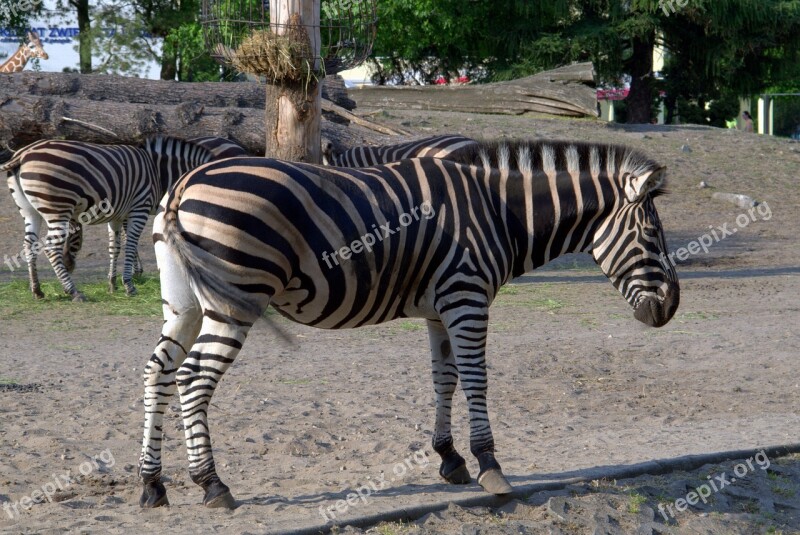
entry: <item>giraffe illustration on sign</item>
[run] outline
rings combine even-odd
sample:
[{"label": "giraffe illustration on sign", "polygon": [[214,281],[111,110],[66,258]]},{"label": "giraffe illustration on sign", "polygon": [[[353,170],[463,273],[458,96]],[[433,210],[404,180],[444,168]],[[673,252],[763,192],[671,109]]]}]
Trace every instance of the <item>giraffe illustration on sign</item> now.
[{"label": "giraffe illustration on sign", "polygon": [[19,72],[23,70],[30,59],[35,58],[48,59],[48,55],[43,48],[39,36],[34,32],[27,32],[27,44],[21,45],[19,49],[4,63],[0,67],[0,73],[10,73]]}]

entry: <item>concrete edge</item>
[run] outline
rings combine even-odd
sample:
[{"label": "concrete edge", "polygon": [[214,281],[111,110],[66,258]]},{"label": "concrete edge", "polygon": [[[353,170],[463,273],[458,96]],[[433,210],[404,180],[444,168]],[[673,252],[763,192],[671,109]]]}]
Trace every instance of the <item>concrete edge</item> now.
[{"label": "concrete edge", "polygon": [[560,490],[570,485],[589,482],[601,479],[628,479],[644,475],[659,475],[674,471],[690,471],[708,464],[715,464],[727,461],[751,457],[762,451],[770,458],[783,456],[800,452],[800,443],[702,454],[687,455],[675,458],[656,460],[621,466],[608,466],[586,469],[582,476],[541,483],[533,483],[514,487],[514,492],[506,496],[483,495],[395,509],[370,515],[355,518],[339,523],[330,523],[290,530],[270,531],[268,535],[314,535],[330,533],[334,527],[342,528],[346,526],[361,528],[384,522],[417,519],[427,514],[447,509],[451,503],[464,507],[484,506],[488,507],[501,506],[514,499],[526,498],[537,492]]}]

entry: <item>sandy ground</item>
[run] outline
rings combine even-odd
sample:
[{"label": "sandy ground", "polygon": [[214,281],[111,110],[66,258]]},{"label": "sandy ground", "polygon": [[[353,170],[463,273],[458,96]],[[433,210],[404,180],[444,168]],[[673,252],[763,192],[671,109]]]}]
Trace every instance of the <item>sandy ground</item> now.
[{"label": "sandy ground", "polygon": [[[737,231],[679,263],[682,299],[677,316],[663,329],[648,329],[635,321],[628,306],[587,257],[573,256],[514,281],[493,305],[488,354],[490,379],[489,402],[499,459],[514,486],[551,482],[593,474],[598,467],[618,467],[659,459],[800,442],[800,378],[797,371],[800,277],[800,184],[800,144],[736,132],[702,128],[612,127],[594,122],[407,112],[378,115],[380,120],[426,133],[459,132],[474,136],[551,137],[620,142],[639,147],[669,167],[672,194],[656,202],[673,252],[722,227]],[[143,418],[141,372],[160,331],[161,317],[106,317],[82,311],[77,303],[74,314],[34,313],[0,320],[0,377],[15,384],[0,387],[0,531],[12,533],[102,532],[109,533],[179,532],[262,533],[323,526],[388,511],[481,496],[479,486],[452,487],[441,483],[429,444],[434,410],[424,323],[412,319],[351,331],[322,331],[272,319],[291,339],[284,342],[266,321],[258,324],[216,393],[210,414],[218,469],[241,504],[234,512],[208,511],[200,505],[202,494],[189,478],[176,402],[166,416],[165,479],[172,507],[140,512],[136,471]],[[800,457],[769,458],[769,470],[757,464],[706,503],[663,519],[657,505],[673,504],[712,475],[734,474],[737,460],[668,475],[575,484],[560,492],[536,493],[494,509],[453,507],[404,525],[382,525],[369,530],[382,533],[800,533]],[[76,272],[77,283],[104,278],[105,231],[91,227]],[[0,257],[20,250],[23,225],[9,196],[0,196]],[[455,446],[468,453],[468,424],[463,396],[458,395],[454,415]],[[710,198],[713,191],[749,194],[764,204],[755,212]],[[337,511],[337,502],[365,484],[382,489]],[[0,266],[0,282],[25,277],[25,272]],[[52,496],[26,509],[22,500],[43,490]],[[142,249],[147,270],[154,271],[153,253],[145,238]],[[46,262],[40,261],[42,275],[53,277]],[[476,476],[478,464],[470,457],[468,465]],[[696,188],[701,179],[714,188]]]}]

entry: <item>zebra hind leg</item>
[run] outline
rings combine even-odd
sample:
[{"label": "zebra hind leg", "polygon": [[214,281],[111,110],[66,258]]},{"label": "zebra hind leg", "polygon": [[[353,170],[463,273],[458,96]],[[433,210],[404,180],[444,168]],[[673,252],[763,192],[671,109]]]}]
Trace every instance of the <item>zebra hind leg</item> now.
[{"label": "zebra hind leg", "polygon": [[35,299],[42,299],[44,295],[41,289],[36,264],[38,255],[41,251],[42,244],[38,241],[45,227],[45,221],[42,216],[30,202],[19,183],[19,167],[12,172],[8,172],[7,183],[12,197],[24,220],[25,236],[24,234],[22,254],[26,262],[28,269],[30,289]]},{"label": "zebra hind leg", "polygon": [[176,372],[186,359],[187,350],[195,341],[199,332],[202,320],[201,308],[184,275],[163,241],[156,241],[155,247],[160,269],[162,306],[164,322],[158,343],[144,370],[144,397],[145,419],[142,447],[139,463],[139,475],[142,479],[143,487],[140,503],[141,508],[150,508],[168,505],[166,490],[161,480],[162,466],[161,452],[162,448],[164,412],[176,390]]},{"label": "zebra hind leg", "polygon": [[210,310],[205,310],[200,334],[185,361],[177,373],[177,383],[180,397],[189,463],[189,469],[192,480],[204,490],[203,504],[208,507],[235,508],[235,501],[228,486],[221,481],[216,472],[212,451],[207,412],[215,388],[240,350],[255,317],[245,321]]},{"label": "zebra hind leg", "polygon": [[43,218],[36,213],[31,217],[25,216],[25,236],[23,244],[23,253],[28,267],[29,281],[30,289],[35,299],[40,299],[44,298],[44,294],[41,289],[40,283],[38,278],[37,261],[37,257],[41,249],[41,243],[38,241],[42,231],[45,227],[45,222]]},{"label": "zebra hind leg", "polygon": [[76,259],[78,254],[82,247],[83,236],[82,227],[78,221],[74,220],[70,222],[70,234],[64,245],[64,264],[68,272],[72,273],[76,266]]},{"label": "zebra hind leg", "polygon": [[454,448],[451,430],[451,419],[452,399],[458,383],[458,373],[449,338],[441,322],[430,320],[427,322],[432,359],[432,376],[436,398],[436,407],[435,428],[432,440],[432,447],[440,456],[442,460],[439,471],[440,476],[450,483],[457,484],[467,484],[471,482],[471,477],[467,468],[465,459]]},{"label": "zebra hind leg", "polygon": [[196,337],[200,327],[202,317],[199,308],[186,309],[178,312],[166,299],[163,306],[166,320],[162,329],[162,334],[154,351],[144,370],[145,394],[144,398],[145,420],[143,441],[139,464],[139,474],[143,483],[143,490],[140,500],[140,508],[153,508],[168,504],[166,489],[161,481],[162,464],[161,459],[161,450],[163,435],[163,415],[176,389],[176,372],[187,356],[186,349]]},{"label": "zebra hind leg", "polygon": [[45,252],[54,270],[57,277],[61,283],[65,293],[71,296],[74,302],[83,302],[87,300],[82,292],[78,291],[63,261],[65,242],[68,238],[70,219],[48,222],[48,233],[45,242]]},{"label": "zebra hind leg", "polygon": [[[486,394],[488,382],[486,372],[485,351],[488,323],[488,306],[477,308],[473,304],[459,307],[451,307],[440,316],[452,343],[452,349],[462,387],[467,399],[470,423],[470,450],[479,462],[480,470],[477,481],[487,492],[498,495],[510,494],[513,489],[503,474],[501,468],[494,455],[494,440],[489,420]],[[477,299],[469,300],[474,303]]]}]

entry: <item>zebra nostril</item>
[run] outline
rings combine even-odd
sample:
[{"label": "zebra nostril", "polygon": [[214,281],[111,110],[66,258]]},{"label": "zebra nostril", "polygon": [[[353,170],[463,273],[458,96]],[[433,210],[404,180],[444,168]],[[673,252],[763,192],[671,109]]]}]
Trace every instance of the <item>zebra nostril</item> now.
[{"label": "zebra nostril", "polygon": [[634,311],[634,317],[641,322],[653,327],[661,327],[670,321],[677,309],[680,301],[679,292],[679,288],[677,284],[671,284],[663,301],[655,297],[646,297],[637,305]]}]

